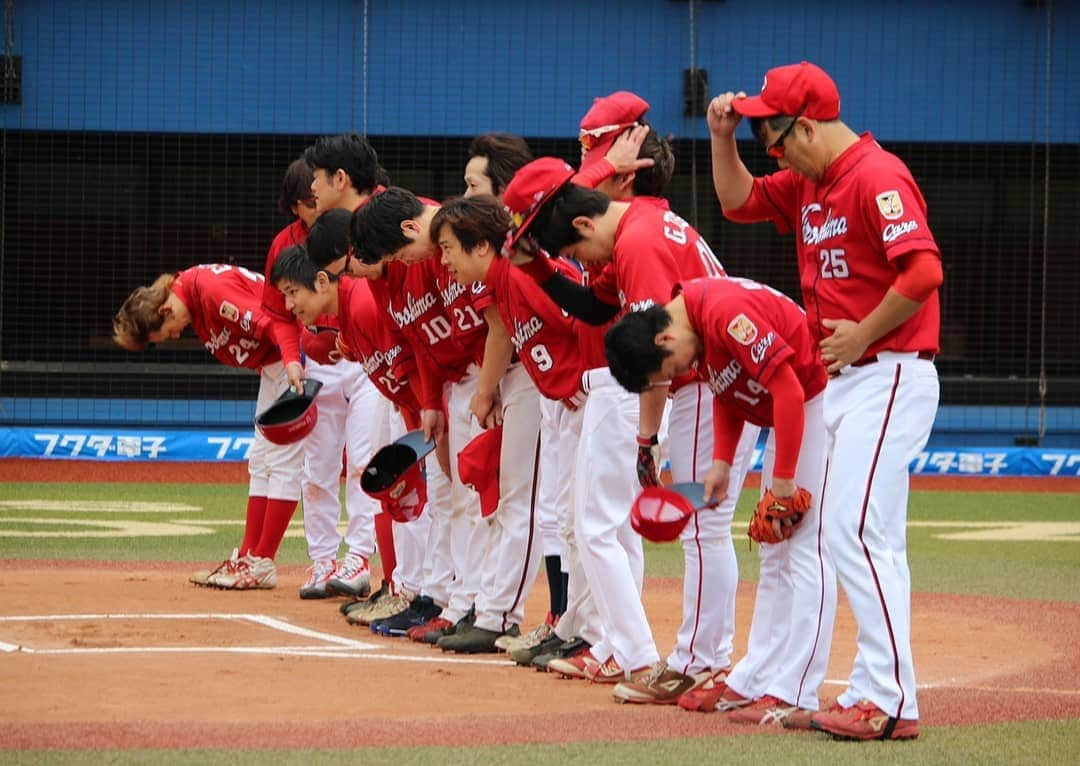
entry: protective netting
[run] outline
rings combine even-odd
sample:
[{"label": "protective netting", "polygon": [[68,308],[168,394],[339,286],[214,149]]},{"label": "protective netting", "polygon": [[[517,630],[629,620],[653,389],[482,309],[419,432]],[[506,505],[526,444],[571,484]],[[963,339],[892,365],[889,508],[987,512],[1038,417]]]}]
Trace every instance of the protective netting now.
[{"label": "protective netting", "polygon": [[[258,378],[216,365],[194,339],[133,356],[111,345],[111,317],[132,288],[198,262],[233,262],[261,272],[269,240],[285,223],[274,207],[284,169],[316,136],[355,130],[367,134],[395,183],[439,199],[461,192],[467,143],[476,134],[499,129],[526,137],[536,155],[555,154],[577,164],[577,124],[595,96],[631,89],[650,101],[649,122],[673,138],[677,172],[667,192],[674,209],[700,228],[728,269],[799,296],[792,243],[767,225],[741,226],[723,220],[712,189],[708,135],[695,82],[711,95],[726,89],[756,91],[767,68],[807,58],[824,67],[840,85],[845,123],[870,132],[909,164],[924,193],[944,262],[942,353],[943,406],[971,405],[972,423],[1000,416],[1002,429],[1037,440],[1041,415],[1079,432],[1080,362],[1074,341],[1080,326],[1080,214],[1080,69],[1078,4],[1011,0],[934,3],[678,2],[667,0],[400,2],[345,0],[289,4],[228,0],[152,3],[8,0],[4,4],[0,277],[0,422],[25,422],[31,411],[18,403],[45,401],[79,422],[115,423],[118,402],[138,420],[189,410],[195,424],[227,419],[226,410],[197,403],[252,401]],[[741,127],[742,155],[756,174],[776,167]]]}]

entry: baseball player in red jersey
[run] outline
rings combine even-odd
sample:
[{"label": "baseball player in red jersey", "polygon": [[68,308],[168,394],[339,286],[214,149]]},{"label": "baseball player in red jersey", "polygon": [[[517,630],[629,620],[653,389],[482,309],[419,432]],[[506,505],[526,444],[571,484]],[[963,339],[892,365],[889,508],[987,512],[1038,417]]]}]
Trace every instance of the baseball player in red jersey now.
[{"label": "baseball player in red jersey", "polygon": [[[178,338],[189,325],[217,361],[232,367],[243,367],[259,371],[260,381],[256,411],[264,411],[289,386],[278,350],[270,338],[268,317],[260,310],[264,277],[241,267],[217,264],[196,266],[176,274],[163,274],[150,286],[137,288],[125,302],[114,320],[114,342],[130,351],[140,351],[150,344]],[[299,442],[286,445],[271,444],[257,431],[248,455],[249,493],[243,541],[230,559],[211,572],[195,573],[192,582],[234,590],[272,588],[278,582],[274,558],[300,497],[302,446]]]},{"label": "baseball player in red jersey", "polygon": [[[673,173],[674,159],[669,145],[642,119],[648,108],[647,102],[630,92],[617,92],[596,100],[581,121],[579,136],[582,153],[582,168],[574,179],[578,184],[599,189],[615,199],[639,198],[652,200],[666,209],[668,203],[660,196]],[[563,563],[568,572],[569,593],[565,615],[559,622],[548,642],[537,646],[532,658],[527,650],[511,654],[521,664],[532,660],[543,668],[546,657],[564,661],[580,651],[582,644],[597,644],[603,635],[603,628],[577,553],[577,544],[573,532],[571,485],[565,478],[573,476],[584,410],[570,411],[554,400],[544,399],[541,405],[546,417],[559,422],[561,429],[557,450],[545,447],[541,475],[542,486],[553,476],[559,490],[560,525],[564,539]],[[590,325],[579,321],[575,323],[585,369],[603,366],[602,338],[606,325]],[[562,258],[551,261],[572,282],[583,284],[603,271],[606,267],[592,268],[592,275],[580,265]],[[527,210],[534,200],[513,200],[512,207],[519,212]]]},{"label": "baseball player in red jersey", "polygon": [[[575,183],[600,189],[617,200],[637,197],[651,201],[665,209],[668,203],[660,196],[672,175],[674,160],[670,147],[642,118],[650,105],[636,94],[621,91],[596,100],[581,121],[579,135],[582,151],[582,169],[574,178]],[[603,629],[577,554],[577,545],[573,533],[572,503],[568,497],[558,504],[563,511],[564,563],[569,573],[567,619],[561,620],[548,644],[542,648],[549,657],[556,639],[565,639],[566,645],[557,648],[558,659],[565,659],[581,645],[578,635],[589,644],[596,644],[602,635]],[[562,467],[556,470],[542,469],[542,485],[546,476],[572,477],[583,411],[570,413],[546,398],[541,407],[555,413],[566,430],[557,450],[544,449],[544,458],[553,464],[557,458]],[[577,328],[582,344],[598,367],[603,366],[601,339],[605,325],[587,326],[579,322]],[[515,199],[510,207],[523,214],[535,200]],[[565,276],[578,284],[590,278],[588,271],[577,275],[564,271]],[[563,494],[569,494],[571,482],[559,481]],[[528,653],[517,653],[515,661],[528,660]],[[605,268],[593,266],[592,277],[601,274]],[[557,257],[552,264],[570,263]],[[596,651],[605,651],[602,644]]]},{"label": "baseball player in red jersey", "polygon": [[[546,619],[529,632],[517,637],[507,636],[499,638],[498,648],[507,652],[536,647],[553,636],[555,627],[567,608],[568,567],[567,544],[562,531],[568,506],[568,484],[558,466],[563,447],[569,449],[569,444],[560,442],[560,423],[565,409],[559,401],[542,396],[539,401],[541,442],[539,487],[537,494],[537,530],[547,578],[549,597],[549,609]],[[465,190],[463,196],[468,198],[480,195],[491,195],[501,202],[503,192],[516,171],[534,158],[527,143],[518,136],[501,133],[488,133],[475,137],[468,148],[469,158],[464,170]]]},{"label": "baseball player in red jersey", "polygon": [[581,162],[579,172],[573,179],[576,184],[600,191],[617,200],[647,197],[667,208],[663,193],[674,171],[674,156],[669,142],[658,134],[644,118],[650,106],[646,100],[629,91],[618,91],[605,97],[597,98],[580,122],[579,141],[581,148]]},{"label": "baseball player in red jersey", "polygon": [[[556,439],[559,451],[574,453],[578,436],[579,411],[583,395],[580,389],[580,378],[590,346],[599,357],[599,345],[578,332],[577,323],[568,318],[537,286],[499,254],[509,223],[502,204],[494,197],[480,196],[447,202],[431,225],[441,247],[443,262],[461,283],[483,283],[483,289],[473,297],[476,307],[484,311],[489,327],[506,328],[520,363],[512,365],[500,386],[506,391],[522,388],[521,375],[530,378],[535,389],[558,408],[549,416],[548,431],[540,436],[541,453],[551,450]],[[504,427],[502,466],[531,465],[520,453],[527,434],[521,425],[532,426],[532,418],[543,418],[539,405],[534,411],[529,402],[517,412],[506,411],[508,399],[503,395]],[[516,489],[529,476],[503,468],[500,474],[503,493],[500,498],[500,524],[512,523],[508,511],[533,502]],[[535,630],[531,641],[505,642],[507,650],[532,648],[555,635],[555,625]],[[512,545],[495,547],[502,561],[497,570],[513,573],[518,570]],[[565,483],[567,466],[554,459],[544,463],[542,454],[538,455],[540,470],[555,473],[555,482]],[[580,623],[579,614],[583,609],[575,578],[571,621]],[[576,559],[573,538],[563,538],[569,565]],[[521,535],[529,526],[524,514],[519,514],[516,534]],[[553,644],[571,638],[569,634],[559,637]],[[562,575],[557,569],[548,578]]]},{"label": "baseball player in red jersey", "polygon": [[[684,220],[646,198],[622,203],[569,182],[572,172],[556,161],[540,160],[520,172],[523,197],[540,198],[540,203],[522,221],[519,231],[530,230],[544,249],[590,263],[611,263],[589,290],[576,289],[550,273],[546,261],[537,258],[526,268],[553,298],[572,314],[600,324],[615,316],[621,309],[640,310],[666,298],[660,293],[682,279],[724,274],[708,246]],[[641,579],[634,569],[622,570],[640,541],[629,530],[628,511],[637,489],[627,480],[628,464],[605,483],[606,500],[580,498],[576,508],[589,508],[590,521],[577,520],[581,528],[596,524],[591,533],[598,536],[625,525],[629,539],[620,552],[589,540],[586,568],[593,591],[603,588],[608,595],[597,595],[603,613],[605,604],[619,604],[603,618],[614,647],[615,660],[585,675],[655,684],[656,702],[671,702],[727,667],[730,660],[737,572],[730,532],[730,515],[697,515],[684,534],[688,586],[684,593],[684,624],[675,650],[667,663],[679,677],[679,684],[656,681],[667,669],[656,671],[658,660],[639,600],[631,611],[628,585]],[[595,392],[600,391],[622,418],[637,428],[637,400],[630,401],[605,368],[585,374],[590,396],[585,410],[587,432]],[[654,438],[660,427],[667,391],[658,396],[641,396],[640,431]],[[673,423],[688,417],[707,426],[712,407],[703,407],[704,387],[689,380],[677,383],[697,387],[690,407],[672,416]],[[673,458],[673,470],[690,477],[707,470],[711,448]],[[613,430],[605,436],[604,451],[615,463],[619,437]],[[604,428],[619,428],[619,416],[604,416]],[[550,165],[550,176],[535,172],[542,161]],[[598,482],[589,482],[584,489],[598,494]],[[579,470],[597,475],[595,464],[586,468],[579,463]],[[586,447],[583,435],[582,460],[595,451]],[[654,465],[648,478],[656,482]]]},{"label": "baseball player in red jersey", "polygon": [[[831,378],[825,390],[823,410],[829,441],[827,476],[821,503],[826,543],[858,624],[858,651],[848,687],[830,710],[815,715],[811,725],[836,736],[854,739],[898,739],[918,736],[915,676],[910,644],[910,576],[906,556],[906,514],[909,484],[908,466],[928,440],[937,407],[940,387],[932,360],[938,349],[940,315],[937,291],[942,281],[940,253],[927,223],[925,202],[906,165],[878,145],[870,134],[857,135],[840,120],[840,97],[834,81],[819,67],[805,62],[769,70],[760,96],[729,93],[714,98],[708,110],[715,188],[726,217],[741,222],[771,220],[781,232],[795,232],[800,278],[809,327]],[[743,116],[752,117],[752,129],[781,167],[777,173],[755,179],[739,158],[733,132]]]},{"label": "baseball player in red jersey", "polygon": [[[378,437],[373,439],[374,444],[386,444],[419,426],[419,387],[414,354],[387,311],[388,299],[381,296],[384,265],[367,266],[354,259],[348,233],[352,214],[339,208],[321,215],[312,228],[307,244],[307,265],[299,257],[294,267],[305,280],[304,289],[313,290],[316,269],[329,275],[346,274],[360,278],[364,284],[349,287],[350,301],[339,302],[337,313],[342,329],[341,343],[349,349],[357,343],[361,350],[348,352],[349,357],[358,354],[365,373],[384,394],[379,403],[394,401],[396,407],[380,406],[375,417]],[[431,459],[427,477],[428,508],[422,516],[408,523],[394,522],[393,551],[396,565],[391,572],[386,565],[388,549],[381,544],[385,584],[389,583],[388,590],[369,599],[345,607],[348,621],[371,625],[375,631],[389,635],[404,635],[419,625],[436,618],[449,597],[449,583],[453,578],[453,568],[448,556],[438,557],[439,546],[430,545],[433,519],[444,519],[449,512],[450,482]],[[380,337],[382,351],[362,351]]]},{"label": "baseball player in red jersey", "polygon": [[[431,238],[439,247],[441,264],[458,284],[469,289],[473,308],[485,317],[488,336],[481,365],[481,377],[497,381],[498,418],[503,430],[499,452],[497,512],[486,518],[490,529],[483,565],[483,585],[477,595],[475,622],[471,628],[438,641],[441,648],[460,652],[497,651],[496,642],[523,623],[526,591],[536,575],[540,561],[537,500],[541,455],[539,394],[519,346],[521,334],[530,330],[505,321],[498,308],[492,286],[483,281],[480,269],[470,267],[469,253],[490,257],[503,245],[510,220],[500,202],[491,196],[453,199],[437,211],[430,224]],[[495,425],[484,401],[473,405],[473,414],[488,427]]]},{"label": "baseball player in red jersey", "polygon": [[[317,335],[298,325],[277,288],[268,282],[263,295],[264,309],[274,319],[273,333],[281,351],[291,385],[297,386],[304,376],[319,380],[323,385],[318,398],[320,416],[313,431],[305,438],[304,525],[312,565],[300,590],[300,598],[323,598],[338,593],[359,597],[370,593],[369,557],[374,553],[377,503],[360,490],[359,476],[372,452],[370,423],[379,397],[356,363],[341,360],[334,350],[332,333]],[[374,150],[366,140],[354,133],[320,138],[304,152],[303,160],[311,170],[310,197],[319,213],[337,207],[353,210],[387,179]],[[284,246],[303,243],[308,228],[294,229],[278,234],[268,254],[265,271],[267,277]],[[336,527],[341,516],[340,479],[343,450],[346,457],[345,508],[349,519],[344,539],[349,551],[341,562],[336,561],[342,538]],[[390,528],[389,519],[379,519],[384,536]],[[319,326],[334,326],[334,318],[326,318]],[[301,338],[306,359],[301,363]]]},{"label": "baseball player in red jersey", "polygon": [[[825,430],[822,418],[822,394],[826,378],[801,308],[781,293],[750,280],[726,278],[691,281],[677,287],[677,297],[666,305],[627,315],[608,332],[605,342],[611,370],[623,386],[633,392],[695,371],[713,390],[713,465],[704,478],[706,498],[723,496],[728,488],[733,457],[745,421],[770,429],[761,489],[781,498],[791,498],[800,486],[811,492],[812,502],[799,527],[788,540],[761,544],[759,582],[747,653],[722,682],[712,683],[682,695],[678,704],[693,710],[732,709],[733,721],[809,727],[810,712],[818,709],[817,691],[825,678],[836,606],[835,573],[830,559],[823,555],[818,507],[825,466]],[[627,686],[628,701],[652,701],[647,691]]]},{"label": "baseball player in red jersey", "polygon": [[[670,669],[660,669],[635,684],[623,684],[615,688],[616,699],[662,703],[674,702],[679,692],[692,684],[710,684],[722,678],[729,667],[734,627],[733,596],[737,581],[733,550],[723,541],[729,530],[700,526],[696,517],[682,535],[686,571],[717,573],[717,578],[684,577],[683,616],[675,648],[666,660]],[[644,119],[650,104],[636,94],[622,90],[595,101],[580,123],[582,163],[574,182],[581,185],[600,177],[625,139],[629,148],[638,144],[638,163],[652,162],[629,170],[622,168],[614,175],[594,187],[618,201],[639,200],[670,213],[668,201],[662,196],[675,168],[671,147]],[[712,431],[710,427],[712,392],[700,382],[693,381],[671,389],[666,445],[670,454],[671,470],[675,481],[698,481],[709,469]],[[729,491],[721,500],[718,518],[732,518],[743,480],[751,464],[760,428],[747,423],[735,454]],[[640,419],[639,454],[648,460],[654,456],[650,436],[657,426],[648,424],[659,415],[646,411]],[[592,282],[601,287],[614,281],[613,263],[608,262]],[[657,481],[654,468],[643,473],[646,482]],[[681,683],[675,685],[673,673],[681,675]],[[702,681],[712,669],[712,677]]]},{"label": "baseball player in red jersey", "polygon": [[477,402],[485,404],[485,416],[495,417],[494,407],[498,377],[481,380],[481,371],[475,360],[487,356],[487,325],[471,303],[469,289],[459,284],[439,261],[439,249],[430,237],[430,224],[439,208],[438,203],[420,198],[405,189],[390,187],[352,216],[351,237],[357,258],[370,265],[385,261],[385,277],[376,286],[390,313],[413,348],[421,382],[422,421],[425,433],[440,442],[444,434],[448,437],[450,459],[448,467],[452,481],[448,534],[440,538],[436,546],[447,546],[456,578],[451,584],[447,607],[443,610],[441,631],[452,634],[472,627],[464,618],[471,613],[481,588],[482,568],[491,534],[487,523],[480,523],[479,498],[458,476],[456,456],[482,429],[474,414]]},{"label": "baseball player in red jersey", "polygon": [[[269,248],[264,269],[264,276],[269,276],[270,270],[279,253],[288,247],[302,244],[318,215],[315,200],[310,192],[313,176],[311,169],[302,157],[291,163],[287,169],[278,203],[279,212],[293,219],[290,224],[276,234]],[[285,310],[283,298],[273,285],[264,283],[264,310],[271,322],[270,330],[272,340],[279,348],[294,390],[300,390],[303,378],[303,367],[300,361],[300,328],[293,317]]]}]

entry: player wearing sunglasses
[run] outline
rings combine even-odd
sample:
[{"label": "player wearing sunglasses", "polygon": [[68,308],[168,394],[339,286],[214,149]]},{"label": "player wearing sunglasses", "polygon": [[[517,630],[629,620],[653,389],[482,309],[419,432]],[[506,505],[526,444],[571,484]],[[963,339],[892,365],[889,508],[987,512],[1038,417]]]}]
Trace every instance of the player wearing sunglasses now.
[{"label": "player wearing sunglasses", "polygon": [[[927,222],[926,203],[908,168],[867,134],[858,135],[840,120],[840,96],[835,82],[820,68],[806,61],[769,70],[759,96],[727,92],[713,99],[707,114],[712,144],[714,186],[726,217],[742,223],[771,220],[781,233],[794,232],[804,303],[811,334],[830,378],[824,394],[823,413],[829,439],[827,479],[822,496],[824,539],[858,624],[858,652],[848,689],[838,698],[836,708],[813,716],[813,727],[849,739],[900,739],[918,737],[915,676],[910,641],[910,581],[905,542],[909,462],[926,444],[938,405],[939,385],[933,358],[939,347],[941,255]],[[740,160],[733,133],[743,116],[781,169],[756,179]]]}]

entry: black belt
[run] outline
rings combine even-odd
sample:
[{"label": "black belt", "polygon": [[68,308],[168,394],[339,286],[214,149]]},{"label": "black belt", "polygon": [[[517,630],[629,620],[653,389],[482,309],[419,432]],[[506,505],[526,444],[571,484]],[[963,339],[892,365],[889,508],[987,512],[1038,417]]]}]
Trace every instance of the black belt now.
[{"label": "black belt", "polygon": [[[862,358],[850,364],[851,367],[860,367],[876,363],[880,360],[877,355],[873,354]],[[934,352],[926,350],[917,351],[916,359],[932,361],[936,358]],[[900,353],[911,353],[909,352],[897,352]]]}]

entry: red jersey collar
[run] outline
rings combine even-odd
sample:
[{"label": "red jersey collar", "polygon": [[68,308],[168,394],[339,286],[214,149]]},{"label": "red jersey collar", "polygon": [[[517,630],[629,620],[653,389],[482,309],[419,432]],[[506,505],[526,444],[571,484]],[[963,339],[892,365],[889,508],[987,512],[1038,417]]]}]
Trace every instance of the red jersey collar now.
[{"label": "red jersey collar", "polygon": [[194,301],[192,290],[194,286],[187,280],[183,279],[183,273],[177,275],[170,287],[170,292],[176,295],[177,297],[185,306],[190,311]]},{"label": "red jersey collar", "polygon": [[859,140],[843,151],[828,167],[818,185],[823,186],[831,184],[854,165],[861,160],[863,156],[878,144],[869,131],[860,135]]}]

